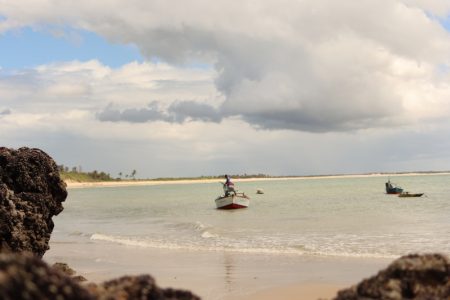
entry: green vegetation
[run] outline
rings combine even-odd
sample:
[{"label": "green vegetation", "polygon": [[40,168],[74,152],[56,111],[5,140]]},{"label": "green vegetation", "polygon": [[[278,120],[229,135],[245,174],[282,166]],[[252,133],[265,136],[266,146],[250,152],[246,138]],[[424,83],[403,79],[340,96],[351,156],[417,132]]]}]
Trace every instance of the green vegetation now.
[{"label": "green vegetation", "polygon": [[[150,180],[161,181],[182,180],[195,180],[216,179],[223,179],[225,175],[220,175],[216,176],[209,176],[189,177],[163,177],[152,179]],[[255,178],[272,178],[277,176],[271,176],[264,174],[240,174],[242,175],[236,174],[233,175],[231,174],[228,175],[233,179]]]},{"label": "green vegetation", "polygon": [[82,172],[81,167],[77,168],[78,167],[73,167],[70,171],[68,167],[62,165],[58,166],[60,175],[63,180],[69,180],[79,182],[87,182],[106,181],[110,181],[121,180],[119,179],[114,179],[108,174],[104,172],[99,172],[95,170],[91,172]]},{"label": "green vegetation", "polygon": [[[135,178],[137,171],[133,170],[128,174],[121,172],[118,173],[118,177],[114,178],[109,174],[102,171],[100,172],[95,170],[91,172],[83,172],[80,167],[74,167],[70,169],[66,166],[60,164],[59,169],[61,178],[64,180],[69,180],[77,182],[89,182],[133,180],[134,181],[168,181],[191,180],[202,180],[215,179],[220,180],[224,179],[225,174],[215,176],[211,175],[209,176],[187,177],[162,177],[150,179],[137,179]],[[417,171],[415,172],[389,172],[374,173],[352,174],[339,174],[317,175],[303,175],[300,177],[320,177],[333,176],[356,175],[384,175],[388,176],[393,174],[398,175],[404,175],[413,173],[424,174],[430,174],[449,173],[450,171]],[[273,178],[288,177],[292,178],[299,177],[298,175],[273,176],[265,174],[247,174],[229,174],[232,179],[259,178]]]},{"label": "green vegetation", "polygon": [[[83,172],[81,167],[72,167],[70,170],[68,166],[61,165],[57,167],[59,168],[60,175],[63,180],[68,180],[78,182],[88,182],[111,181],[134,180],[168,181],[187,180],[197,180],[212,179],[216,179],[220,180],[224,178],[224,175],[212,176],[186,177],[165,177],[150,179],[136,179],[135,177],[137,172],[136,170],[132,170],[129,175],[122,172],[118,172],[118,177],[116,178],[111,177],[110,174],[100,171],[95,170],[91,172]],[[236,174],[230,175],[233,179],[252,178],[269,178],[275,176],[271,176],[264,174]]]}]

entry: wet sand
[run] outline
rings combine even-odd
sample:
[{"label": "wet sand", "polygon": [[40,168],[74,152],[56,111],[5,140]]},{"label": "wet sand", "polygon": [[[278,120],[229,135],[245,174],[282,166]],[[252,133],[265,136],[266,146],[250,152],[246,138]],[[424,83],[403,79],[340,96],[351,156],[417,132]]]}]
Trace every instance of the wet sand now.
[{"label": "wet sand", "polygon": [[344,288],[348,288],[348,285],[328,283],[321,283],[307,282],[305,283],[300,283],[292,285],[284,286],[277,287],[257,292],[253,294],[240,298],[235,300],[273,300],[277,299],[292,300],[302,299],[303,300],[331,299],[332,299],[336,296],[338,291]]},{"label": "wet sand", "polygon": [[51,248],[43,258],[49,263],[64,262],[92,282],[99,282],[128,275],[151,274],[159,286],[187,289],[207,300],[300,299],[332,299],[339,289],[351,286],[364,278],[375,274],[390,263],[391,259],[352,258],[270,255],[259,255],[212,251],[193,251],[144,248],[94,242],[81,245],[68,242],[62,243],[50,243]]}]

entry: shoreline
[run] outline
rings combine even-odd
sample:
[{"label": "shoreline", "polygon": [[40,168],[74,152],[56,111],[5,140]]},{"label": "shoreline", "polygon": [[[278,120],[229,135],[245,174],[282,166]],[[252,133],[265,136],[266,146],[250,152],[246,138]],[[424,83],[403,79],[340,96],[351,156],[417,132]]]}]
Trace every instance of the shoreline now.
[{"label": "shoreline", "polygon": [[[69,180],[64,181],[69,189],[78,188],[89,188],[112,187],[143,186],[161,185],[180,184],[202,184],[219,182],[223,179],[217,178],[212,179],[184,179],[162,180],[132,180],[110,181],[84,182],[80,182]],[[328,179],[351,178],[383,177],[415,176],[427,176],[450,175],[450,172],[426,172],[422,173],[414,172],[409,173],[385,173],[361,174],[339,175],[319,175],[309,176],[287,177],[275,177],[253,178],[237,178],[232,180],[235,182],[253,182],[260,181],[293,180],[307,180]]]},{"label": "shoreline", "polygon": [[[159,235],[152,237],[147,226],[153,227],[154,222],[141,222],[150,214],[138,213],[136,219],[121,219],[125,214],[143,209],[157,202],[143,201],[142,205],[130,206],[122,213],[122,202],[113,201],[114,205],[109,209],[120,211],[118,219],[106,219],[74,231],[70,228],[78,225],[78,220],[68,219],[67,228],[52,235],[51,248],[44,258],[49,262],[64,261],[91,282],[101,282],[127,275],[151,274],[161,288],[187,289],[206,300],[216,300],[327,299],[334,299],[339,291],[350,287],[374,275],[392,263],[397,257],[334,255],[301,254],[236,251],[212,247],[192,247],[184,242],[179,245],[171,242],[187,234],[171,236],[171,232],[186,230],[194,233],[195,240],[212,241],[221,233],[225,241],[235,237],[223,233],[223,229],[230,224],[246,225],[245,221],[258,222],[264,218],[253,218],[249,212],[256,211],[255,217],[261,216],[264,207],[272,209],[269,192],[266,199],[261,196],[260,206],[254,210],[236,213],[218,212],[211,207],[206,207],[201,203],[193,209],[193,215],[185,215],[186,211],[177,209],[197,202],[185,195],[180,206],[162,204],[154,209],[165,209],[161,218],[170,226],[162,225],[161,233],[167,228],[168,242],[161,245]],[[383,182],[389,175],[393,181],[447,181],[450,173],[431,173],[345,175],[234,179],[237,182],[255,182],[249,186],[268,185],[288,185],[320,188],[324,182],[333,186],[343,184]],[[211,189],[222,179],[143,180],[95,183],[78,183],[78,187],[87,187],[86,193],[105,194],[104,201],[112,194],[126,195],[136,192],[147,192],[145,188],[95,190],[96,187],[146,185],[161,186],[155,189],[156,195],[186,189],[188,193]],[[305,218],[315,232],[317,223],[321,224],[327,215],[308,214],[294,214],[295,218]],[[90,205],[84,211],[102,210],[103,205],[95,206]],[[406,203],[393,204],[389,201],[384,201],[379,204],[390,202],[388,208],[396,205],[400,210]],[[278,218],[267,218],[267,220],[290,220],[291,214]],[[109,234],[111,238],[93,238],[93,234]],[[249,240],[259,237],[250,231],[244,238]],[[122,230],[126,220],[130,220],[130,230]],[[384,199],[381,192],[368,200]],[[343,221],[335,224],[346,226],[346,214],[342,214]],[[102,213],[92,215],[99,216],[99,220],[106,216]],[[297,247],[308,245],[300,240]],[[81,200],[76,207],[85,207]],[[325,182],[330,177],[338,180]],[[358,224],[355,217],[350,223]],[[305,207],[313,212],[314,207]],[[261,221],[262,226],[269,222]],[[214,227],[222,230],[214,231]],[[370,208],[379,206],[359,207]],[[350,178],[363,178],[354,180]]]},{"label": "shoreline", "polygon": [[131,247],[116,244],[96,242],[82,245],[54,241],[44,257],[45,261],[51,264],[58,261],[63,261],[91,282],[98,283],[127,275],[150,274],[161,288],[172,288],[189,290],[206,300],[263,300],[282,299],[289,300],[300,299],[304,300],[333,299],[338,291],[349,287],[373,275],[390,264],[394,259],[302,256],[284,256],[241,254],[212,251],[192,251]]}]

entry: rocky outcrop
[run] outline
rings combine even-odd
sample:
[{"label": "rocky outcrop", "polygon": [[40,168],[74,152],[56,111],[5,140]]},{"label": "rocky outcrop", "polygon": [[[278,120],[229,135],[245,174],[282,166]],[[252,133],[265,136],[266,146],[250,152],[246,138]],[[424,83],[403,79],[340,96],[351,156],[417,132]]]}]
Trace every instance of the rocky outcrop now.
[{"label": "rocky outcrop", "polygon": [[73,280],[77,282],[84,282],[88,280],[84,277],[80,275],[76,275],[76,271],[69,267],[68,264],[59,262],[55,263],[51,266],[54,270],[55,269],[69,277]]},{"label": "rocky outcrop", "polygon": [[40,259],[29,253],[16,254],[8,253],[4,253],[0,255],[0,299],[10,300],[31,299],[35,300],[46,299],[75,300],[91,300],[96,299],[89,292],[64,274],[55,269],[51,268]]},{"label": "rocky outcrop", "polygon": [[166,299],[195,300],[199,300],[200,298],[188,291],[171,289],[162,289],[157,286],[153,278],[149,275],[141,275],[139,276],[125,276],[120,278],[105,282],[99,285],[90,285],[89,288],[92,294],[95,295],[97,300],[120,299]]},{"label": "rocky outcrop", "polygon": [[10,251],[17,252],[30,251],[41,258],[49,248],[48,244],[54,225],[52,218],[63,210],[62,202],[66,199],[67,195],[65,184],[60,178],[57,166],[51,157],[39,149],[21,148],[16,150],[0,147],[0,252]]},{"label": "rocky outcrop", "polygon": [[66,200],[67,194],[65,183],[61,179],[56,165],[52,158],[39,149],[21,148],[17,150],[0,147],[0,299],[10,300],[27,299],[39,300],[44,299],[75,300],[114,299],[125,300],[129,299],[188,300],[196,300],[201,298],[187,291],[171,289],[161,289],[156,285],[154,279],[150,275],[134,276],[127,276],[100,284],[82,285],[78,282],[86,280],[81,276],[75,276],[75,272],[65,263],[57,263],[50,267],[40,259],[49,248],[48,244],[54,225],[52,218],[63,210],[62,202]]},{"label": "rocky outcrop", "polygon": [[149,275],[135,276],[127,276],[97,285],[96,284],[82,285],[78,283],[72,278],[66,275],[65,272],[73,275],[74,271],[64,264],[50,267],[39,258],[29,253],[16,254],[10,253],[0,254],[0,299],[11,300],[31,299],[34,300],[49,299],[70,300],[108,300],[112,299],[123,300],[132,300],[136,299],[149,300],[199,300],[200,298],[188,291],[171,289],[162,289],[157,286],[153,278]]},{"label": "rocky outcrop", "polygon": [[357,285],[345,290],[340,291],[335,299],[338,300],[354,300],[358,299],[362,300],[379,299],[389,300],[404,299],[450,299],[450,262],[448,258],[439,254],[428,254],[422,255],[412,254],[400,258],[396,260],[384,270],[380,271],[376,276],[364,280]]}]

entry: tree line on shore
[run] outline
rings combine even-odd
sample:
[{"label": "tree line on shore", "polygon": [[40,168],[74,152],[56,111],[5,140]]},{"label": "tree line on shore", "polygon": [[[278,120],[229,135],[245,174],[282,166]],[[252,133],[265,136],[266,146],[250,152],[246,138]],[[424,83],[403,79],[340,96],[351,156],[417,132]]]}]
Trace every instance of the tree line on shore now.
[{"label": "tree line on shore", "polygon": [[[160,177],[150,180],[158,180],[162,181],[175,180],[194,180],[215,179],[223,179],[225,176],[225,174],[221,175],[213,175],[205,176],[205,175],[194,177]],[[243,173],[245,174],[228,174],[231,178],[235,179],[256,178],[272,178],[277,176],[272,176],[264,174],[249,174]]]},{"label": "tree line on shore", "polygon": [[[136,179],[137,170],[133,170],[128,174],[123,172],[119,172],[117,177],[113,177],[108,173],[101,171],[96,170],[89,172],[84,172],[81,166],[75,167],[70,167],[63,165],[58,165],[58,169],[63,180],[71,180],[79,182],[100,181],[110,181],[133,180],[151,180],[155,181],[184,180],[188,180],[217,179],[221,179],[226,175],[217,175],[190,177],[161,177],[149,179]],[[250,178],[268,178],[273,176],[268,175],[259,173],[259,174],[245,174],[228,174],[233,178],[237,179]]]},{"label": "tree line on shore", "polygon": [[[193,177],[169,177],[147,178],[136,179],[137,170],[133,170],[128,174],[120,171],[116,177],[111,176],[110,174],[103,171],[99,171],[95,170],[90,172],[84,172],[81,166],[68,168],[70,167],[63,165],[58,165],[58,169],[63,180],[71,180],[79,182],[100,181],[110,181],[133,180],[160,181],[183,180],[223,179],[226,174],[216,175],[204,175]],[[375,173],[353,174],[338,174],[316,175],[302,175],[302,177],[321,177],[332,176],[355,175],[402,175],[414,173],[421,174],[429,174],[450,173],[450,171],[415,171],[413,172],[387,172]],[[249,174],[245,173],[243,174],[229,174],[233,179],[260,178],[299,177],[299,175],[294,175],[274,176],[261,173],[255,174]]]},{"label": "tree line on shore", "polygon": [[132,170],[130,174],[126,174],[122,172],[119,172],[118,177],[112,177],[110,174],[103,171],[99,171],[95,170],[90,172],[84,172],[81,166],[69,168],[68,166],[60,165],[59,164],[58,169],[63,180],[67,180],[67,179],[81,182],[86,181],[119,181],[123,179],[123,178],[128,179],[134,180],[137,172],[136,170]]}]

